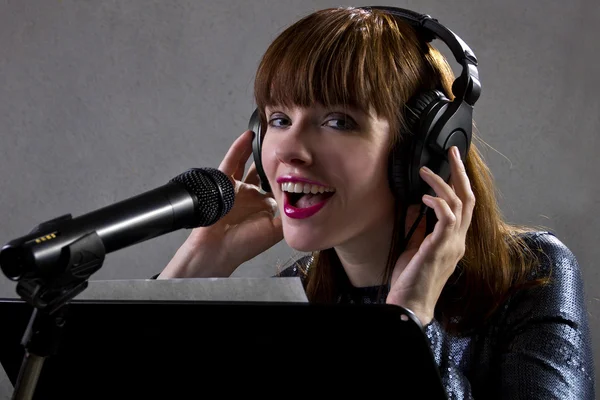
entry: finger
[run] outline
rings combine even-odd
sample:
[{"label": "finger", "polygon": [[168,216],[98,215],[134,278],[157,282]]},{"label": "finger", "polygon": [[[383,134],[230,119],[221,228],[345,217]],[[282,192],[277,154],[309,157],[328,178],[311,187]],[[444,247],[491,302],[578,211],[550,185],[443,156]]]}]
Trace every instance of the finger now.
[{"label": "finger", "polygon": [[244,179],[245,183],[257,186],[260,184],[260,180],[256,167],[255,163],[253,162],[250,167],[246,176]]},{"label": "finger", "polygon": [[264,210],[251,215],[241,224],[238,226],[244,226],[249,229],[251,228],[253,235],[254,233],[255,240],[260,240],[271,245],[283,239],[283,232],[281,216],[275,216],[268,211]]},{"label": "finger", "polygon": [[459,225],[461,223],[462,215],[462,202],[450,185],[452,183],[446,183],[441,177],[424,166],[420,171],[421,176],[424,181],[429,184],[439,198],[443,199],[447,203],[451,210],[458,220]]},{"label": "finger", "polygon": [[232,209],[220,222],[227,225],[235,225],[242,222],[251,215],[257,212],[266,211],[274,215],[278,209],[276,201],[272,197],[263,195],[256,186],[251,186],[240,182],[240,190],[236,196],[236,203]]},{"label": "finger", "polygon": [[244,262],[253,258],[265,251],[282,240],[284,238],[281,217],[279,216],[275,217],[267,211],[256,212],[241,224],[234,227],[231,233],[233,238],[232,247],[239,249],[239,255]]},{"label": "finger", "polygon": [[233,176],[235,180],[241,181],[244,173],[245,168],[245,164],[244,162],[240,162],[237,167],[235,171],[232,176]]},{"label": "finger", "polygon": [[450,184],[452,185],[457,196],[460,200],[462,204],[461,224],[460,228],[465,234],[470,225],[475,204],[475,198],[465,166],[460,157],[458,150],[454,145],[450,152],[451,154],[450,158],[451,172]]},{"label": "finger", "polygon": [[251,142],[253,137],[253,132],[248,130],[238,137],[233,143],[226,154],[219,167],[222,172],[229,176],[233,176],[237,180],[241,180],[245,168],[245,164],[252,152]]},{"label": "finger", "polygon": [[448,239],[455,234],[455,230],[457,225],[457,218],[447,202],[442,197],[434,197],[427,195],[423,195],[423,202],[429,207],[433,209],[438,220],[435,225],[432,234],[432,240],[436,243],[441,243]]}]

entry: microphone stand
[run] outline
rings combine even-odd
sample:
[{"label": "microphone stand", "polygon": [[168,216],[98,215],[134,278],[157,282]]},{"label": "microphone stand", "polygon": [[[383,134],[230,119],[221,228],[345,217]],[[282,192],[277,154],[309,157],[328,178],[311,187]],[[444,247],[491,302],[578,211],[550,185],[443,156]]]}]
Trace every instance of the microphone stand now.
[{"label": "microphone stand", "polygon": [[68,303],[88,286],[88,278],[102,266],[105,256],[105,248],[97,233],[94,231],[84,235],[70,244],[62,248],[59,260],[49,268],[28,268],[28,272],[21,277],[17,286],[17,294],[34,307],[31,317],[21,342],[25,349],[25,353],[13,393],[12,400],[29,400],[33,398],[44,362],[49,357],[57,354],[61,336],[65,328],[68,309]]}]

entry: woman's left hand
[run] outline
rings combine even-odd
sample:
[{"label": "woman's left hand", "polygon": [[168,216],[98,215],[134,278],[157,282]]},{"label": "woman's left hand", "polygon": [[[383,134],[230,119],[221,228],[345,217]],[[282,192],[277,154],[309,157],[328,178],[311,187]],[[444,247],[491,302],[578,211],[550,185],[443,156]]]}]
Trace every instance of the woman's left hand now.
[{"label": "woman's left hand", "polygon": [[436,192],[437,197],[423,195],[423,203],[434,210],[438,220],[432,232],[423,238],[425,231],[425,219],[420,223],[419,227],[414,233],[405,250],[400,256],[393,270],[390,290],[386,302],[404,307],[414,312],[424,326],[432,321],[436,304],[447,281],[464,255],[466,235],[471,222],[475,199],[465,168],[457,148],[453,146],[449,153],[451,174],[448,184],[442,178],[428,170],[420,170],[421,178]]}]

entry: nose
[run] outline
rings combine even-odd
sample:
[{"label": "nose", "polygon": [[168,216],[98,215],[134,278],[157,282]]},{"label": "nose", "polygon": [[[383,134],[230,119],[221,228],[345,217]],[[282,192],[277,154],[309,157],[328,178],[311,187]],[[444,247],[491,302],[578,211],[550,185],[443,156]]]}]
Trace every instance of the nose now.
[{"label": "nose", "polygon": [[281,135],[276,145],[275,152],[277,159],[282,163],[298,167],[311,165],[313,161],[313,153],[311,150],[309,142],[310,138],[308,132],[304,132],[300,124],[292,127],[285,133]]}]

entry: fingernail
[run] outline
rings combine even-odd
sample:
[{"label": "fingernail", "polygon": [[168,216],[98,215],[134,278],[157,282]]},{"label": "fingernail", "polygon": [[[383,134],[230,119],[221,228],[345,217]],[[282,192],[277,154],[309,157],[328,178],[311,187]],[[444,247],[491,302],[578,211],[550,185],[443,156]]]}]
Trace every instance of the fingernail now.
[{"label": "fingernail", "polygon": [[432,204],[432,197],[429,195],[425,194],[424,196],[423,194],[422,200],[425,204],[430,205]]},{"label": "fingernail", "polygon": [[420,169],[424,172],[430,174],[428,173],[432,173],[432,172],[428,167],[424,166]]},{"label": "fingernail", "polygon": [[454,146],[453,149],[455,155],[458,160],[461,160],[461,156],[457,146]]}]

